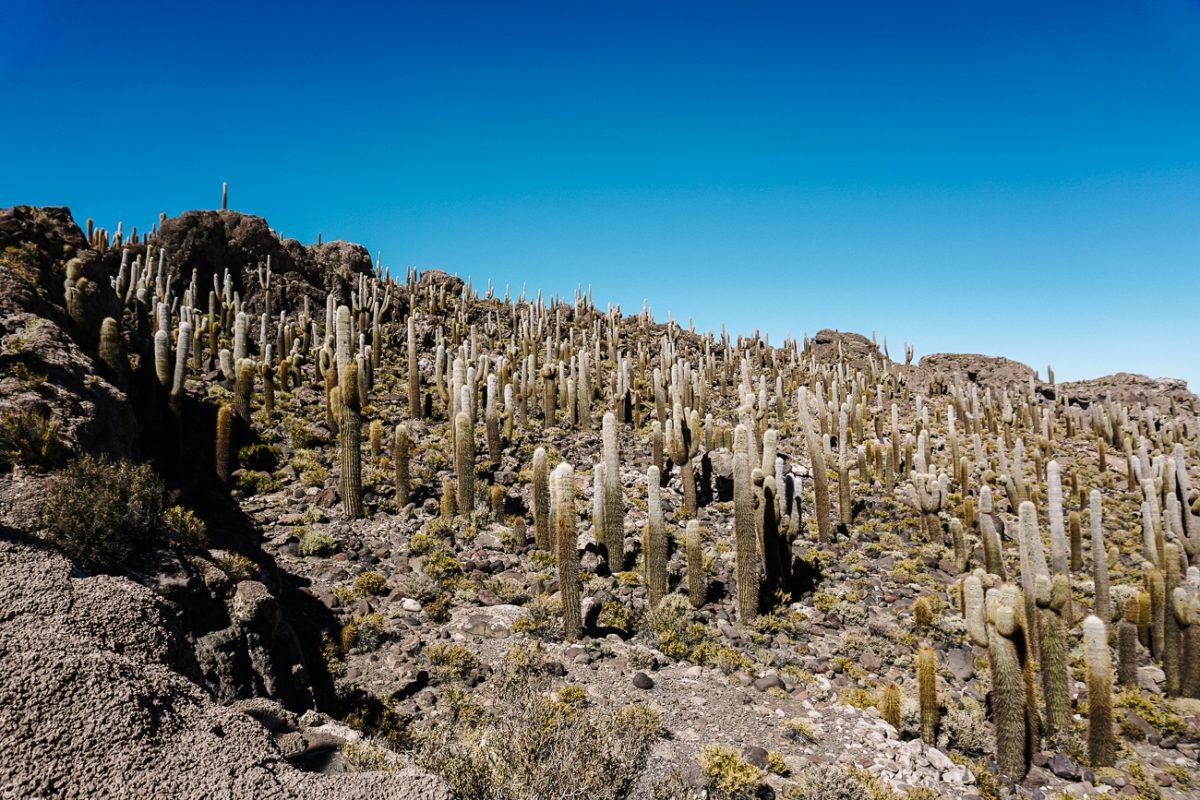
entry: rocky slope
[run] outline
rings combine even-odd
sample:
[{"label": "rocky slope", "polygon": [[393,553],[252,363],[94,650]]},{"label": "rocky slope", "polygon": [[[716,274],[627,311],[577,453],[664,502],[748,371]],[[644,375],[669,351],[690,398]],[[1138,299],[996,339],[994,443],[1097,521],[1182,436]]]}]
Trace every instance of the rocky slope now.
[{"label": "rocky slope", "polygon": [[[469,758],[497,747],[478,720],[505,716],[503,684],[513,659],[535,647],[554,734],[521,721],[520,736],[579,747],[558,734],[591,715],[647,714],[656,729],[627,790],[638,797],[740,797],[722,776],[744,776],[743,792],[805,797],[823,764],[839,765],[843,782],[875,798],[1132,795],[1186,797],[1196,783],[1200,703],[1168,697],[1161,661],[1138,649],[1139,686],[1117,696],[1122,750],[1116,767],[1091,768],[1083,742],[1089,713],[1076,617],[1069,628],[1074,729],[1040,741],[1027,774],[1010,781],[996,774],[988,649],[971,644],[958,604],[960,568],[948,538],[951,519],[966,519],[971,567],[984,564],[982,541],[963,503],[991,485],[1010,571],[1017,571],[1016,514],[1003,489],[1015,440],[1026,440],[1025,477],[1040,505],[1046,496],[1045,462],[1053,457],[1077,485],[1102,491],[1113,588],[1142,586],[1140,493],[1120,449],[1098,450],[1095,410],[1126,403],[1133,448],[1145,437],[1147,472],[1177,436],[1187,455],[1184,472],[1198,486],[1194,396],[1177,383],[1124,376],[1050,388],[1023,364],[981,356],[938,354],[911,366],[890,362],[866,337],[821,330],[807,343],[722,342],[636,316],[608,315],[579,303],[546,307],[476,296],[455,277],[429,271],[406,285],[378,284],[366,249],[340,242],[309,246],[277,238],[262,219],[231,212],[190,212],[161,222],[153,239],[125,244],[127,262],[164,260],[161,290],[178,299],[195,282],[198,309],[229,302],[249,313],[301,315],[323,332],[292,365],[301,380],[275,386],[268,411],[261,374],[254,382],[253,417],[233,430],[239,445],[228,484],[214,479],[216,411],[238,391],[208,346],[187,370],[183,394],[168,400],[154,378],[153,305],[122,304],[109,282],[121,271],[121,249],[82,234],[64,209],[0,210],[0,414],[30,411],[53,422],[65,457],[90,451],[150,459],[208,525],[205,548],[143,548],[105,575],[90,575],[43,543],[39,513],[48,479],[18,458],[0,485],[0,735],[10,757],[0,769],[0,792],[14,796],[449,796],[449,787],[412,763],[440,772],[465,795]],[[776,430],[783,469],[801,485],[789,597],[766,599],[756,620],[737,614],[733,425],[741,421],[740,364],[764,380],[753,427]],[[849,428],[857,446],[928,437],[932,471],[954,471],[946,408],[959,408],[958,431],[984,430],[978,449],[963,439],[970,475],[933,514],[937,532],[923,539],[921,514],[905,500],[905,469],[891,482],[866,450],[838,473],[838,407],[817,412],[827,440],[830,484],[849,491],[835,502],[833,541],[818,542],[812,465],[796,412],[796,388],[853,390],[858,370],[865,423]],[[437,347],[461,342],[509,362],[507,379],[530,390],[528,407],[508,414],[497,455],[481,410],[475,432],[475,512],[446,515],[445,487],[459,478]],[[380,345],[363,410],[362,519],[347,519],[337,416],[320,373],[327,293],[361,313],[367,349]],[[703,539],[696,562],[684,546],[686,511],[680,466],[655,455],[653,424],[668,417],[652,386],[664,339],[709,382],[705,402],[718,434],[695,457]],[[539,446],[576,469],[584,637],[565,641],[556,557],[534,543],[533,452]],[[617,425],[625,548],[621,564],[610,559],[593,527],[593,465],[601,459],[600,415],[618,403],[607,326],[618,333],[634,365],[633,420]],[[563,406],[541,419],[545,388],[535,373],[520,381],[521,359],[568,332],[596,346],[590,416]],[[671,599],[651,608],[643,546],[651,465],[660,467]],[[914,653],[922,642],[935,650],[941,722],[931,742],[920,740]],[[104,316],[122,317],[131,373],[118,376],[99,355],[96,333]],[[412,442],[408,503],[398,503],[393,427],[404,421]],[[410,417],[406,321],[415,307],[414,340],[426,414]],[[897,725],[881,719],[879,693],[894,683],[903,697]],[[1093,604],[1092,569],[1083,564],[1071,576],[1081,610]],[[695,564],[702,565],[706,597],[695,610],[682,599]],[[602,757],[560,768],[582,782]],[[985,407],[974,421],[961,412],[973,396]],[[484,408],[487,382],[481,371],[475,393]],[[1073,490],[1065,510],[1088,512]],[[79,296],[69,301],[62,288],[69,275]],[[213,334],[231,348],[231,325]]]}]

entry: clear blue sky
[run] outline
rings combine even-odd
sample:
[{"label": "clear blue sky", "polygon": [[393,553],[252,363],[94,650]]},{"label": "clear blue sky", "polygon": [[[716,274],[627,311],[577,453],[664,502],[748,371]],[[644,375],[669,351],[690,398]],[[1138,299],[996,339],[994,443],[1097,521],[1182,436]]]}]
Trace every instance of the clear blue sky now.
[{"label": "clear blue sky", "polygon": [[922,353],[957,351],[1007,355],[1070,380],[1123,370],[1200,379],[1200,2],[759,4],[747,2],[413,3],[384,12],[350,2],[329,4],[119,3],[5,0],[0,34],[5,110],[0,129],[0,203],[64,204],[101,225],[147,228],[159,213],[218,206],[221,181],[230,182],[231,207],[261,215],[289,237],[360,240],[394,267],[441,268],[486,281],[569,293],[577,283],[593,285],[596,300],[695,320],[699,328],[764,329],[776,340],[825,327],[886,335],[896,357],[907,339]]}]

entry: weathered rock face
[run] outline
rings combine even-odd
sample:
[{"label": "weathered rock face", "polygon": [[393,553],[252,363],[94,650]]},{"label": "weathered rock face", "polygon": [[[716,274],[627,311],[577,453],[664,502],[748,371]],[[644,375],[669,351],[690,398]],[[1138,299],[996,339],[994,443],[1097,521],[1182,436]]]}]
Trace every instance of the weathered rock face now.
[{"label": "weathered rock face", "polygon": [[259,797],[445,799],[451,795],[439,780],[411,767],[396,772],[321,775],[303,772],[290,763],[287,755],[299,756],[316,744],[329,745],[329,724],[308,731],[291,715],[265,701],[247,704],[244,711],[219,705],[187,677],[187,650],[172,627],[162,600],[149,590],[123,577],[73,577],[68,560],[11,534],[0,531],[0,744],[6,755],[0,762],[0,795],[18,797],[255,798]]},{"label": "weathered rock face", "polygon": [[307,296],[319,312],[329,290],[346,299],[353,275],[372,273],[372,262],[368,251],[361,245],[338,241],[306,246],[293,239],[281,240],[261,217],[230,211],[188,211],[162,222],[157,238],[151,245],[151,257],[155,259],[160,248],[165,249],[174,292],[180,293],[196,272],[201,307],[216,278],[220,282],[226,269],[230,271],[233,288],[257,310],[261,311],[264,289],[259,274],[260,269],[265,270],[269,256],[271,271],[271,304],[274,311],[299,308]]},{"label": "weathered rock face", "polygon": [[[52,415],[61,427],[60,436],[67,449],[76,452],[104,452],[129,456],[137,428],[126,396],[99,374],[87,348],[98,335],[100,320],[113,309],[114,299],[99,254],[87,249],[83,235],[71,220],[67,208],[38,209],[22,206],[0,210],[0,413],[33,410]],[[66,261],[74,259],[82,277],[80,301],[75,320],[66,311],[64,295]]]},{"label": "weathered rock face", "polygon": [[810,350],[819,360],[836,362],[840,354],[851,365],[865,368],[873,359],[881,362],[883,357],[879,349],[871,340],[860,334],[847,332],[845,333],[829,329],[822,329],[812,336],[809,341]]},{"label": "weathered rock face", "polygon": [[920,359],[918,366],[929,378],[938,377],[952,384],[959,382],[976,384],[981,388],[996,391],[1015,388],[1023,390],[1028,388],[1031,379],[1036,379],[1036,372],[1027,365],[1005,358],[974,354],[938,353],[927,355]]},{"label": "weathered rock face", "polygon": [[1059,384],[1059,388],[1071,401],[1081,401],[1088,404],[1103,401],[1110,396],[1113,401],[1129,404],[1153,405],[1164,411],[1168,411],[1173,403],[1184,409],[1190,408],[1194,410],[1199,408],[1197,395],[1188,390],[1187,382],[1181,379],[1163,378],[1154,379],[1147,376],[1122,372],[1089,380]]}]

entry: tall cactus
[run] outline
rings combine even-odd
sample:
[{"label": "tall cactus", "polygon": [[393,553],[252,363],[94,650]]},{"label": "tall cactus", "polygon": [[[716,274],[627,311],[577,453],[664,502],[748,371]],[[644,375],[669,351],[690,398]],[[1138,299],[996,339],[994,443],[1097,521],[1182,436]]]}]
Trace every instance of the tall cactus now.
[{"label": "tall cactus", "polygon": [[927,645],[922,645],[918,652],[916,662],[919,697],[920,725],[921,737],[928,745],[936,746],[939,712],[936,685],[936,658],[933,649]]},{"label": "tall cactus", "polygon": [[532,470],[531,508],[533,516],[535,546],[539,549],[549,551],[551,546],[550,493],[547,454],[543,447],[539,447],[534,451]]},{"label": "tall cactus", "polygon": [[1139,634],[1140,605],[1138,596],[1131,596],[1126,598],[1123,608],[1122,618],[1117,627],[1118,645],[1118,665],[1117,672],[1119,686],[1137,686],[1137,651]]},{"label": "tall cactus", "polygon": [[1039,610],[1040,658],[1040,670],[1046,707],[1046,722],[1047,732],[1052,735],[1070,729],[1070,713],[1071,703],[1069,693],[1065,616],[1070,592],[1069,582],[1066,575],[1059,573],[1051,577],[1044,574],[1037,576],[1035,586],[1035,601]]},{"label": "tall cactus", "polygon": [[686,535],[686,544],[688,579],[688,590],[689,600],[695,609],[704,605],[707,591],[703,562],[702,547],[703,532],[698,520],[692,519],[687,522]]},{"label": "tall cactus", "polygon": [[563,619],[564,637],[568,640],[578,640],[582,633],[581,592],[577,543],[577,525],[575,507],[575,493],[574,472],[571,466],[564,462],[556,467],[551,477],[552,506],[554,510],[557,563]]},{"label": "tall cactus", "polygon": [[757,616],[760,591],[760,580],[758,558],[758,537],[755,523],[754,500],[749,452],[749,439],[751,434],[745,425],[738,425],[735,432],[733,473],[734,483],[734,515],[738,615],[743,622],[748,622]]},{"label": "tall cactus", "polygon": [[457,505],[460,514],[469,517],[474,510],[475,495],[474,482],[474,443],[471,419],[466,411],[458,411],[454,420],[455,473],[457,484]]},{"label": "tall cactus", "polygon": [[694,515],[697,510],[697,492],[695,474],[692,461],[698,453],[699,441],[695,428],[698,418],[693,411],[691,420],[687,419],[681,404],[675,403],[671,418],[668,423],[666,440],[667,450],[671,460],[680,470],[682,488],[683,508],[687,514]]},{"label": "tall cactus", "polygon": [[1088,697],[1088,754],[1093,767],[1112,767],[1115,762],[1116,746],[1113,731],[1112,666],[1107,637],[1107,627],[1100,618],[1090,614],[1083,622],[1084,656]]},{"label": "tall cactus", "polygon": [[667,570],[668,546],[664,524],[661,499],[660,476],[658,468],[652,465],[647,469],[647,496],[648,518],[645,535],[644,549],[648,604],[654,609],[667,593]]},{"label": "tall cactus", "polygon": [[419,367],[415,320],[415,314],[410,312],[407,323],[407,366],[408,400],[409,416],[416,421],[422,418],[421,386]]},{"label": "tall cactus", "polygon": [[1165,544],[1163,548],[1164,564],[1163,626],[1164,646],[1162,653],[1163,668],[1165,675],[1166,695],[1174,697],[1180,694],[1182,674],[1181,631],[1175,611],[1175,592],[1180,582],[1180,555],[1178,546],[1174,542]]},{"label": "tall cactus", "polygon": [[1037,717],[1032,688],[1030,656],[1027,643],[1024,602],[1018,587],[1006,585],[987,593],[988,647],[992,678],[992,710],[995,729],[997,766],[1001,772],[1014,780],[1022,780],[1028,771],[1033,752],[1037,749]]},{"label": "tall cactus", "polygon": [[410,468],[411,444],[408,423],[401,423],[395,427],[393,439],[393,456],[395,495],[395,502],[397,509],[402,509],[407,506],[410,500]]},{"label": "tall cactus", "polygon": [[1089,522],[1091,537],[1093,571],[1096,615],[1107,624],[1113,617],[1111,603],[1107,559],[1107,552],[1104,542],[1102,523],[1102,496],[1098,490],[1091,490],[1089,497]]},{"label": "tall cactus", "polygon": [[227,484],[231,478],[233,425],[234,414],[228,405],[223,404],[218,408],[216,420],[215,451],[215,470],[218,477],[222,482]]},{"label": "tall cactus", "polygon": [[361,473],[361,408],[359,400],[357,366],[351,359],[341,370],[339,383],[340,397],[339,445],[341,474],[340,479],[344,513],[348,519],[359,519],[363,513]]},{"label": "tall cactus", "polygon": [[122,391],[126,391],[129,385],[130,369],[128,358],[125,353],[124,345],[118,321],[111,317],[106,317],[101,323],[99,346],[99,357],[108,369],[116,387]]},{"label": "tall cactus", "polygon": [[602,421],[602,442],[605,473],[604,501],[605,505],[604,523],[605,529],[603,542],[611,570],[615,572],[623,569],[624,555],[624,500],[620,474],[620,465],[615,417],[612,412],[606,412]]},{"label": "tall cactus", "polygon": [[800,403],[801,415],[805,441],[811,464],[818,533],[818,542],[827,543],[832,541],[831,515],[828,476],[823,447],[812,420],[808,418],[806,407],[807,393],[802,389]]}]

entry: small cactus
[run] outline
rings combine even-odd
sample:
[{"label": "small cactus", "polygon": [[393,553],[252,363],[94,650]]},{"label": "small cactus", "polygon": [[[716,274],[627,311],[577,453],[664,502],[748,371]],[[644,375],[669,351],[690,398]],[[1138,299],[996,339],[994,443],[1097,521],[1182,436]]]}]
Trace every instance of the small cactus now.
[{"label": "small cactus", "polygon": [[901,720],[901,695],[899,687],[894,683],[889,683],[881,692],[877,704],[877,708],[882,718],[894,728],[899,729]]}]

